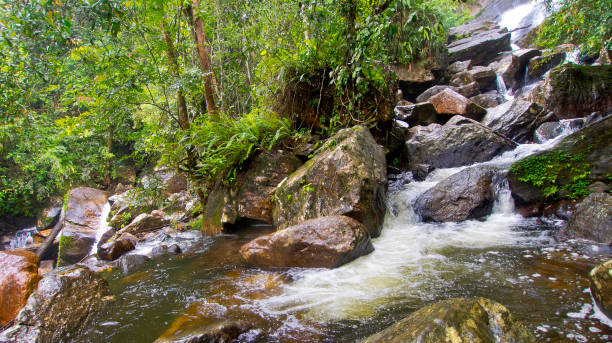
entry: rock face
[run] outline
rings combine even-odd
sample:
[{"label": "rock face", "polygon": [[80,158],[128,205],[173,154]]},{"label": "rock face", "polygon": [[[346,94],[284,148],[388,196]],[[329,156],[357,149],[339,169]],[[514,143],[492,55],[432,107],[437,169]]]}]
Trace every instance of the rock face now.
[{"label": "rock face", "polygon": [[35,290],[40,279],[40,275],[38,274],[39,258],[32,252],[20,250],[13,250],[11,251],[0,251],[0,327],[7,325],[12,320],[16,317],[20,309],[25,305],[27,300],[31,293]]},{"label": "rock face", "polygon": [[87,268],[71,266],[57,269],[45,275],[39,283],[38,288],[30,297],[26,305],[17,317],[15,325],[0,334],[0,342],[51,342],[67,342],[74,333],[84,327],[92,314],[103,307],[111,293],[106,281]]},{"label": "rock face", "polygon": [[492,184],[496,171],[491,168],[478,166],[469,168],[457,173],[442,181],[418,197],[414,206],[415,212],[421,216],[424,221],[430,221],[445,222],[449,221],[456,222],[472,219],[480,218],[490,214],[493,207],[494,199],[494,194],[492,188]]},{"label": "rock face", "polygon": [[438,302],[420,309],[411,315],[386,329],[366,339],[363,343],[426,343],[455,342],[469,343],[488,342],[503,342],[528,343],[537,342],[523,325],[513,319],[507,308],[500,304],[484,298],[471,299],[461,298],[456,298]]},{"label": "rock face", "polygon": [[517,144],[496,133],[491,129],[475,121],[459,116],[455,116],[444,125],[432,124],[426,127],[414,127],[409,130],[409,136],[406,142],[407,155],[409,165],[427,164],[437,168],[446,168],[467,165],[477,162],[484,162],[503,152],[513,149]]},{"label": "rock face", "polygon": [[585,121],[582,117],[577,119],[567,120],[555,122],[547,122],[543,123],[538,127],[534,133],[533,141],[540,143],[556,137],[560,135],[563,131],[567,129],[571,129],[575,130],[583,128],[585,125]]},{"label": "rock face", "polygon": [[279,185],[275,196],[274,223],[277,227],[282,228],[297,224],[309,219],[332,215],[345,215],[351,217],[364,224],[372,237],[379,236],[385,212],[386,184],[386,162],[383,148],[377,144],[367,128],[362,126],[357,126],[352,128],[341,130],[327,141],[324,146],[318,149],[312,159],[293,173]]},{"label": "rock face", "polygon": [[601,310],[608,318],[612,318],[612,260],[610,260],[594,268],[590,273],[590,286],[591,292],[598,306]]},{"label": "rock face", "polygon": [[[484,24],[480,32],[473,31],[464,33],[462,35],[470,34],[470,36],[453,42],[448,45],[449,59],[449,63],[460,61],[471,60],[473,65],[479,65],[489,61],[497,57],[500,52],[510,50],[510,42],[511,34],[505,28],[503,29],[494,26],[488,31]],[[460,32],[461,27],[456,27],[454,32]]]},{"label": "rock face", "polygon": [[274,197],[274,193],[278,185],[282,180],[301,166],[302,164],[301,160],[287,151],[276,151],[272,153],[264,152],[257,156],[253,162],[249,167],[244,177],[240,181],[241,183],[238,195],[238,217],[259,220],[270,223],[273,221]]},{"label": "rock face", "polygon": [[148,214],[143,213],[138,216],[128,225],[119,231],[119,233],[128,233],[134,235],[141,234],[147,232],[154,231],[162,228],[170,224],[170,221],[166,214],[162,211],[156,210]]},{"label": "rock face", "polygon": [[422,125],[428,125],[436,122],[437,118],[437,113],[435,108],[432,103],[425,102],[416,104],[403,106],[396,106],[394,110],[397,118],[398,119],[407,123],[411,126]]},{"label": "rock face", "polygon": [[584,117],[594,112],[599,112],[607,114],[612,112],[612,65],[588,66],[565,65],[557,69],[552,70],[543,82],[532,91],[529,100],[537,103],[547,111],[552,111],[558,119],[568,119]]},{"label": "rock face", "polygon": [[525,176],[521,175],[521,171],[526,162],[535,159],[549,159],[560,153],[571,159],[572,168],[561,168],[555,179],[555,187],[560,190],[573,184],[573,178],[580,175],[575,174],[574,170],[580,170],[580,174],[585,173],[582,182],[591,183],[599,181],[609,184],[609,177],[612,173],[612,116],[608,116],[583,128],[564,138],[549,151],[541,152],[514,163],[508,174],[508,179],[513,197],[519,206],[540,204],[546,200],[540,188],[527,181],[519,180]]},{"label": "rock face", "polygon": [[542,110],[540,106],[534,103],[515,98],[514,102],[507,102],[488,110],[487,115],[483,120],[483,123],[503,135],[517,142],[522,143],[530,141],[537,127],[549,118]]},{"label": "rock face", "polygon": [[429,100],[434,106],[437,113],[443,115],[461,115],[464,117],[480,121],[486,113],[486,110],[471,101],[465,97],[449,89],[446,89],[441,92],[431,97]]},{"label": "rock face", "polygon": [[565,52],[558,52],[554,53],[550,53],[543,56],[536,56],[529,60],[527,72],[530,79],[534,80],[540,77],[546,73],[546,72],[562,63],[565,58],[566,54]]},{"label": "rock face", "polygon": [[62,232],[60,239],[60,244],[58,260],[58,265],[63,266],[76,263],[80,261],[89,254],[96,239],[96,233],[100,223],[102,210],[107,200],[107,196],[105,192],[96,189],[84,187],[81,187],[71,190],[68,199]]},{"label": "rock face", "polygon": [[233,224],[240,218],[264,221],[269,223],[273,223],[274,194],[279,183],[286,177],[302,165],[301,160],[291,153],[283,150],[275,150],[270,152],[265,151],[256,156],[251,163],[246,172],[238,176],[236,185],[230,187],[223,185],[215,188],[209,196],[205,209],[204,231],[208,233],[215,232],[223,232],[225,224]]},{"label": "rock face", "polygon": [[334,268],[351,261],[360,256],[370,253],[373,249],[367,229],[359,222],[351,218],[343,216],[328,216],[306,221],[300,224],[258,238],[242,246],[239,253],[247,263],[260,267],[299,267]]},{"label": "rock face", "polygon": [[479,84],[479,88],[484,91],[489,90],[496,90],[496,80],[497,76],[495,71],[492,67],[476,66],[468,71],[473,77],[475,81]]},{"label": "rock face", "polygon": [[166,167],[159,167],[154,170],[152,174],[143,178],[142,183],[143,188],[148,189],[160,189],[167,195],[177,193],[187,189],[188,181],[186,176],[182,173]]},{"label": "rock face", "polygon": [[498,96],[490,94],[482,94],[471,97],[470,100],[479,106],[486,109],[496,107],[500,104],[502,99]]},{"label": "rock face", "polygon": [[564,234],[575,238],[584,238],[607,244],[612,244],[612,196],[606,193],[595,193],[591,194],[578,204],[576,205],[576,209],[574,214],[563,231]]},{"label": "rock face", "polygon": [[111,261],[117,259],[124,254],[134,249],[135,247],[134,243],[130,239],[126,238],[120,238],[110,242],[105,243],[99,246],[97,250],[97,254],[100,259]]}]

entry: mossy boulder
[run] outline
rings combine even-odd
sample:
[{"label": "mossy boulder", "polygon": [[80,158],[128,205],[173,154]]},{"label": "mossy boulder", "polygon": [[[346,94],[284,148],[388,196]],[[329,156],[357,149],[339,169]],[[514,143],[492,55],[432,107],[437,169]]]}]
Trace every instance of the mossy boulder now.
[{"label": "mossy boulder", "polygon": [[530,96],[530,100],[537,103],[547,111],[551,111],[560,119],[568,119],[584,117],[594,112],[599,112],[607,114],[612,112],[612,65],[585,66],[573,65],[565,65],[552,70],[543,82],[533,90]]},{"label": "mossy boulder", "polygon": [[610,318],[612,318],[612,260],[610,260],[594,268],[590,273],[590,286],[591,292],[598,306],[604,314]]},{"label": "mossy boulder", "polygon": [[508,178],[513,196],[519,206],[540,204],[546,201],[565,198],[578,199],[589,194],[588,186],[597,180],[610,185],[612,174],[612,115],[585,127],[564,138],[550,150],[538,153],[518,161],[512,165],[508,174]]},{"label": "mossy boulder", "polygon": [[208,197],[204,212],[204,224],[203,229],[206,234],[215,234],[224,231],[226,225],[233,224],[241,219],[257,220],[269,223],[273,223],[274,194],[279,183],[304,163],[289,151],[277,149],[270,151],[264,151],[260,153],[246,166],[244,171],[236,177],[236,182],[230,185],[221,183],[212,190]]},{"label": "mossy boulder", "polygon": [[470,299],[464,298],[456,298],[438,302],[420,309],[408,317],[388,328],[367,338],[363,343],[438,343],[442,342],[481,343],[494,343],[498,342],[515,343],[531,343],[536,341],[532,334],[520,323],[513,318],[507,308],[496,302],[483,298]]},{"label": "mossy boulder", "polygon": [[63,266],[77,263],[87,256],[96,240],[96,233],[100,225],[102,210],[107,201],[107,194],[103,191],[86,187],[78,187],[70,191],[66,207],[62,232],[59,239],[60,245],[58,256],[58,266]]},{"label": "mossy boulder", "polygon": [[57,269],[45,275],[39,283],[37,289],[29,298],[26,305],[20,312],[14,325],[0,334],[0,342],[25,342],[42,343],[69,342],[75,333],[86,327],[92,315],[97,311],[101,310],[110,298],[111,293],[107,283],[103,278],[86,268],[72,266]]},{"label": "mossy boulder", "polygon": [[385,213],[386,189],[387,184],[385,155],[382,147],[376,143],[368,129],[362,125],[351,128],[343,129],[326,141],[324,145],[317,150],[311,160],[298,169],[279,184],[275,197],[274,224],[282,229],[310,219],[333,215],[344,215],[355,219],[365,225],[372,237],[379,235]]}]

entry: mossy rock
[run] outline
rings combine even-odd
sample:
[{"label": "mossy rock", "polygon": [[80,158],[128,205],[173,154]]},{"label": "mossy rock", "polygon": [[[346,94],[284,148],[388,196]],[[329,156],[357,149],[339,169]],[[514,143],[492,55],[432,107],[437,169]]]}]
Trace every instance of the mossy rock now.
[{"label": "mossy rock", "polygon": [[390,327],[366,339],[362,343],[438,343],[442,342],[481,343],[507,342],[522,343],[536,342],[534,336],[520,323],[513,318],[507,308],[500,304],[491,300],[483,298],[470,299],[464,298],[456,298],[438,302],[422,308]]},{"label": "mossy rock", "polygon": [[609,184],[612,179],[612,115],[600,120],[566,137],[549,151],[541,152],[518,161],[511,166],[508,177],[514,198],[521,205],[536,204],[546,201],[566,198],[571,199],[579,199],[589,194],[588,186],[594,182],[599,181]]}]

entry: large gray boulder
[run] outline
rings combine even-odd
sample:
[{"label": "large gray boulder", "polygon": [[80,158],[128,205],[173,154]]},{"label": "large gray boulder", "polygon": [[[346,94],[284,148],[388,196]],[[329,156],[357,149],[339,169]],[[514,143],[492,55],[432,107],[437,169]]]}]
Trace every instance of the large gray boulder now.
[{"label": "large gray boulder", "polygon": [[497,171],[490,167],[477,166],[468,168],[445,179],[421,195],[417,198],[414,206],[415,212],[421,216],[424,221],[451,222],[458,222],[470,219],[477,219],[489,215],[492,210],[495,198],[492,185],[495,176]]},{"label": "large gray boulder", "polygon": [[481,122],[490,127],[499,133],[517,142],[522,143],[531,140],[536,129],[544,122],[550,119],[551,116],[543,112],[541,107],[537,104],[519,99],[513,101],[504,103],[496,107],[487,110],[487,114]]},{"label": "large gray boulder", "polygon": [[593,193],[577,204],[573,215],[566,227],[562,230],[562,234],[575,238],[584,238],[607,244],[612,246],[612,195],[605,193]]},{"label": "large gray boulder", "polygon": [[511,34],[506,29],[494,25],[482,24],[479,29],[461,31],[456,28],[450,32],[452,37],[456,32],[455,37],[459,38],[468,35],[468,37],[456,40],[447,45],[449,56],[449,63],[460,61],[471,60],[473,65],[478,65],[487,64],[498,56],[500,52],[511,50],[510,45]]},{"label": "large gray boulder", "polygon": [[406,143],[407,158],[410,166],[425,164],[438,168],[447,168],[468,165],[478,162],[488,161],[499,154],[517,147],[515,143],[485,126],[473,120],[459,116],[454,116],[445,125],[433,124],[425,127],[419,126],[410,129]]},{"label": "large gray boulder", "polygon": [[66,208],[66,213],[64,219],[62,232],[59,238],[60,246],[58,254],[58,265],[63,266],[73,264],[79,262],[89,254],[96,239],[96,233],[100,225],[102,210],[107,201],[107,194],[103,191],[86,187],[78,187],[70,191]]},{"label": "large gray boulder", "polygon": [[483,298],[470,299],[464,298],[456,298],[438,302],[424,307],[384,330],[367,338],[363,343],[434,343],[449,342],[474,343],[495,342],[518,343],[531,343],[536,341],[532,334],[519,322],[513,318],[507,308],[496,302]]},{"label": "large gray boulder", "polygon": [[26,305],[20,312],[14,325],[0,334],[0,342],[22,342],[43,343],[68,342],[80,330],[86,327],[93,314],[102,309],[110,299],[111,293],[106,281],[95,273],[85,267],[68,266],[70,267],[59,268],[45,275],[39,283],[38,288],[29,298]]},{"label": "large gray boulder", "polygon": [[258,238],[242,246],[239,253],[247,263],[259,267],[299,267],[322,268],[334,268],[351,261],[358,257],[374,251],[367,229],[360,222],[345,216],[328,216],[306,221],[302,223]]},{"label": "large gray boulder", "polygon": [[132,222],[117,232],[120,234],[127,233],[134,235],[137,235],[161,229],[167,226],[172,222],[165,212],[158,210],[154,210],[149,214],[145,213],[141,214],[135,218]]},{"label": "large gray boulder", "polygon": [[362,125],[351,128],[343,129],[333,136],[320,148],[315,153],[312,159],[289,176],[278,186],[275,197],[274,224],[281,229],[297,224],[309,219],[332,215],[345,215],[353,218],[364,224],[372,237],[379,236],[385,212],[386,184],[386,162],[383,148],[377,144],[368,129]]},{"label": "large gray boulder", "polygon": [[590,286],[591,292],[598,306],[604,314],[610,318],[612,318],[612,260],[610,260],[592,269],[589,275],[590,279]]},{"label": "large gray boulder", "polygon": [[437,122],[437,113],[435,108],[433,104],[426,102],[416,104],[401,106],[396,106],[394,110],[397,119],[407,123],[411,126],[422,125],[428,125]]}]

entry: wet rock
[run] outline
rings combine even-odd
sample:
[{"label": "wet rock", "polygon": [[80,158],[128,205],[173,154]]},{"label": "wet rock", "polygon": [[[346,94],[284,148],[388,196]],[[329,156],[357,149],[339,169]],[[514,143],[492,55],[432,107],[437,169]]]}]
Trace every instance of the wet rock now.
[{"label": "wet rock", "polygon": [[435,167],[432,166],[427,164],[417,164],[413,166],[411,170],[412,176],[415,181],[424,181],[429,174],[435,170]]},{"label": "wet rock", "polygon": [[429,88],[419,95],[415,100],[419,103],[424,103],[429,100],[429,98],[435,95],[448,88],[457,91],[457,87],[446,85],[437,85]]},{"label": "wet rock", "polygon": [[119,231],[119,233],[127,233],[135,235],[158,230],[170,224],[170,221],[167,216],[165,212],[156,210],[148,214],[141,214],[134,219],[131,223]]},{"label": "wet rock", "polygon": [[408,317],[380,332],[367,338],[364,343],[419,343],[462,342],[470,343],[485,342],[502,342],[531,343],[536,341],[529,331],[520,323],[513,318],[507,308],[500,304],[485,298],[468,299],[464,298],[455,298],[438,302],[420,309]]},{"label": "wet rock", "polygon": [[96,189],[84,187],[79,187],[70,191],[66,208],[66,212],[61,236],[59,238],[60,245],[58,259],[58,265],[63,266],[73,264],[80,261],[88,255],[96,239],[96,232],[100,224],[102,210],[107,201],[107,196],[105,192]]},{"label": "wet rock", "polygon": [[130,251],[135,249],[135,245],[130,239],[126,238],[122,238],[109,242],[105,243],[98,247],[97,252],[98,258],[109,261],[115,260],[126,253]]},{"label": "wet rock", "polygon": [[233,342],[242,334],[250,330],[253,326],[247,322],[227,319],[227,308],[219,304],[213,303],[196,302],[191,304],[180,317],[177,318],[170,326],[154,343],[210,343]]},{"label": "wet rock", "polygon": [[145,263],[151,259],[148,256],[136,254],[130,254],[126,255],[123,255],[119,261],[123,273],[125,274],[129,273],[135,269],[139,266]]},{"label": "wet rock", "polygon": [[[499,62],[495,62],[490,65],[490,67],[495,67],[495,72],[496,76],[500,75],[505,85],[506,89],[512,89],[518,86],[519,82],[518,75],[520,71],[520,60],[512,54],[508,54],[502,58]],[[496,83],[496,80],[492,81]]]},{"label": "wet rock", "polygon": [[112,228],[108,230],[101,235],[96,248],[98,248],[112,238],[117,233],[115,229]]},{"label": "wet rock", "polygon": [[449,63],[460,61],[471,60],[473,65],[478,65],[485,64],[497,57],[500,52],[511,50],[510,45],[510,40],[511,34],[506,29],[502,29],[498,27],[493,27],[490,30],[476,33],[472,33],[469,37],[457,40],[448,45],[449,59]]},{"label": "wet rock", "polygon": [[497,23],[493,21],[471,21],[467,23],[459,26],[450,28],[448,34],[448,38],[449,42],[451,42],[466,38],[475,35],[488,32],[488,31],[496,28],[500,29]]},{"label": "wet rock", "polygon": [[154,247],[152,250],[152,256],[159,256],[171,254],[172,255],[177,255],[181,253],[182,252],[180,247],[176,244],[171,244],[170,246],[166,245],[162,245]]},{"label": "wet rock", "polygon": [[487,111],[474,103],[465,97],[449,89],[446,89],[441,92],[431,97],[429,100],[433,105],[438,114],[450,116],[455,115],[461,115],[461,116],[479,121],[483,118]]},{"label": "wet rock", "polygon": [[554,138],[558,136],[568,129],[576,130],[584,127],[585,120],[582,117],[577,119],[552,122],[547,122],[543,123],[538,127],[534,133],[534,138],[533,138],[535,142],[542,143],[546,141]]},{"label": "wet rock", "polygon": [[496,170],[492,168],[479,166],[468,168],[445,179],[421,195],[417,198],[414,206],[415,212],[421,216],[424,221],[449,222],[458,222],[470,219],[477,219],[489,215],[492,210],[495,198],[492,186],[493,179],[496,174]]},{"label": "wet rock", "polygon": [[290,152],[282,150],[275,150],[270,152],[264,151],[255,157],[244,173],[238,174],[236,184],[232,186],[219,185],[212,190],[207,200],[204,213],[204,234],[213,235],[222,232],[228,224],[233,224],[242,219],[257,220],[269,223],[273,223],[274,194],[279,183],[303,164],[300,159]]},{"label": "wet rock", "polygon": [[26,305],[20,312],[16,320],[16,324],[0,334],[0,342],[47,342],[51,343],[71,341],[71,337],[78,331],[87,327],[89,320],[93,314],[103,308],[111,293],[106,281],[102,278],[87,268],[72,266],[59,268],[43,277],[39,283],[38,288],[29,298]]},{"label": "wet rock", "polygon": [[351,261],[374,250],[367,230],[362,224],[351,218],[343,216],[328,216],[306,221],[300,224],[257,238],[241,247],[240,254],[247,263],[260,267],[298,267],[321,268],[335,268]]},{"label": "wet rock", "polygon": [[239,179],[240,187],[238,195],[238,217],[245,218],[272,223],[274,204],[273,199],[276,188],[281,181],[301,166],[302,164],[301,160],[288,151],[278,150],[271,152],[265,151],[258,155],[249,166],[245,175]]},{"label": "wet rock", "polygon": [[405,137],[408,130],[410,126],[409,124],[403,121],[396,119],[392,120],[392,126],[389,137],[387,148],[391,154],[399,152],[403,147],[405,141]]},{"label": "wet rock", "polygon": [[537,103],[547,111],[552,111],[558,119],[568,119],[584,117],[594,112],[599,112],[607,114],[612,112],[612,71],[612,65],[590,66],[565,65],[557,69],[552,70],[545,80],[530,93],[529,100]]},{"label": "wet rock", "polygon": [[487,114],[482,122],[501,134],[517,142],[522,143],[529,141],[532,138],[537,127],[551,118],[543,112],[541,107],[537,104],[519,99],[515,99],[514,101],[505,103],[493,108],[487,110]]},{"label": "wet rock", "polygon": [[449,64],[448,71],[449,73],[454,74],[462,72],[469,70],[472,66],[472,61],[470,60],[466,60],[468,61],[459,61],[455,62],[450,65]]},{"label": "wet rock", "polygon": [[484,91],[489,90],[496,90],[496,80],[497,76],[495,71],[493,68],[481,66],[474,66],[471,70],[467,71],[474,79],[479,84],[479,88]]},{"label": "wet rock", "polygon": [[[609,183],[609,177],[612,173],[612,115],[585,127],[564,138],[548,151],[543,151],[516,162],[512,166],[508,175],[508,179],[513,197],[518,206],[540,205],[548,199],[544,196],[543,190],[529,181],[520,180],[525,176],[521,174],[525,163],[537,159],[547,161],[560,154],[570,159],[573,168],[561,168],[555,178],[554,186],[558,191],[551,194],[548,198],[552,196],[563,198],[567,194],[562,194],[560,190],[567,192],[567,187],[584,187],[591,183],[599,181]],[[581,185],[575,185],[575,176],[580,180]],[[580,174],[575,174],[577,169]]]},{"label": "wet rock", "polygon": [[587,187],[588,191],[592,192],[593,193],[605,193],[610,191],[611,187],[611,186],[605,183],[600,181],[597,181]]},{"label": "wet rock", "polygon": [[591,293],[597,305],[600,309],[608,318],[612,318],[612,260],[610,260],[594,268],[589,274],[590,280],[590,285]]},{"label": "wet rock", "polygon": [[386,162],[383,148],[377,144],[367,128],[362,125],[342,130],[333,136],[317,151],[312,159],[279,184],[275,197],[274,224],[280,228],[285,228],[302,222],[306,220],[331,215],[346,215],[357,220],[365,225],[371,236],[379,236],[385,212],[386,184]]},{"label": "wet rock", "polygon": [[565,52],[558,52],[554,53],[549,53],[542,56],[536,56],[530,59],[527,68],[527,74],[530,79],[535,80],[539,78],[543,75],[548,71],[562,63],[564,61],[566,54]]},{"label": "wet rock", "polygon": [[495,95],[489,94],[480,94],[469,98],[469,99],[476,104],[481,107],[486,109],[487,108],[492,108],[497,106],[501,104],[500,97]]},{"label": "wet rock", "polygon": [[402,91],[402,98],[413,102],[418,95],[428,88],[434,85],[446,69],[448,65],[448,53],[445,47],[436,47],[425,53],[427,55],[413,62],[408,65],[396,64],[390,66],[392,70],[397,76],[399,89]]},{"label": "wet rock", "polygon": [[36,226],[38,230],[45,230],[53,227],[59,220],[62,209],[62,199],[53,199],[50,205],[46,206],[38,215],[36,221]]},{"label": "wet rock", "polygon": [[612,196],[606,193],[593,193],[576,205],[574,214],[567,224],[567,227],[562,230],[562,234],[574,238],[583,238],[592,240],[610,245],[612,244]]},{"label": "wet rock", "polygon": [[460,87],[471,83],[476,81],[476,80],[472,74],[468,71],[464,71],[453,75],[450,81],[450,85],[456,87]]},{"label": "wet rock", "polygon": [[487,161],[499,154],[514,148],[516,144],[504,137],[496,133],[491,129],[477,122],[461,116],[454,116],[445,125],[433,124],[426,127],[417,127],[409,129],[409,136],[406,142],[407,157],[410,167],[419,164],[428,164],[436,168],[445,168],[469,165],[474,163]]},{"label": "wet rock", "polygon": [[467,98],[480,94],[480,86],[478,82],[477,81],[473,81],[473,82],[467,84],[459,87],[457,88],[456,92],[462,95]]},{"label": "wet rock", "polygon": [[397,106],[394,110],[397,118],[402,121],[407,123],[411,126],[422,125],[428,125],[436,122],[437,117],[437,113],[434,105],[428,102],[405,106]]},{"label": "wet rock", "polygon": [[38,273],[39,259],[34,253],[22,250],[13,250],[9,251],[0,251],[0,327],[5,326],[16,317],[18,313],[25,304],[28,298],[36,288],[41,276]]}]

